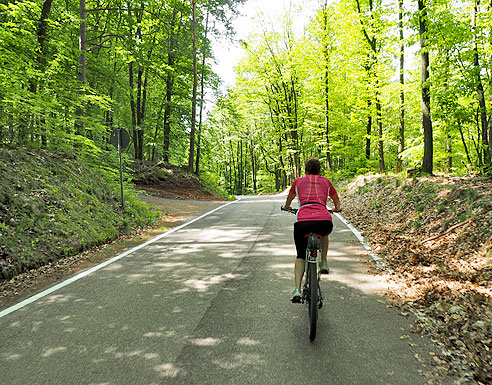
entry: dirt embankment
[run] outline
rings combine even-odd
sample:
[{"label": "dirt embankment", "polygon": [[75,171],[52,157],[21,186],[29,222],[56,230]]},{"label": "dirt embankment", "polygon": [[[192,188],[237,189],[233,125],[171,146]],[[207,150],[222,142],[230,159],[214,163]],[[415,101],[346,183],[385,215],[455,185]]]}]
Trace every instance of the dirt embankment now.
[{"label": "dirt embankment", "polygon": [[348,191],[342,195],[344,215],[349,221],[359,228],[376,253],[384,259],[390,271],[382,272],[392,284],[393,289],[390,295],[393,301],[406,311],[411,310],[417,315],[416,330],[427,333],[442,346],[443,355],[433,357],[439,369],[443,371],[451,370],[463,379],[463,383],[492,384],[492,180],[475,178],[422,178],[405,180],[389,177],[360,177],[357,181],[348,186]]}]

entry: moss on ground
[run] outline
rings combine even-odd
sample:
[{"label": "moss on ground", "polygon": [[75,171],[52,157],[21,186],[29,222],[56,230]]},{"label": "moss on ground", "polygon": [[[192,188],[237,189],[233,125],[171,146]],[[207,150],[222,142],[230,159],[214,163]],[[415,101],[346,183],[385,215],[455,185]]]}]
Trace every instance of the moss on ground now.
[{"label": "moss on ground", "polygon": [[130,185],[125,188],[125,211],[122,210],[119,196],[119,182],[114,176],[118,173],[100,159],[83,158],[67,152],[54,153],[38,149],[15,148],[0,148],[0,279],[8,279],[19,273],[65,257],[74,255],[86,249],[112,240],[134,228],[147,226],[155,220],[157,214],[137,199]]}]

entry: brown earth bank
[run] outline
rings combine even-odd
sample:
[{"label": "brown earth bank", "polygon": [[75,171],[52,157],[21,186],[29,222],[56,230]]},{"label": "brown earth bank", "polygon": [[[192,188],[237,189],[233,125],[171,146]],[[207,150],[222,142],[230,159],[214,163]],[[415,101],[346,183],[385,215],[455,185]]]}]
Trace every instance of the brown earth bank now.
[{"label": "brown earth bank", "polygon": [[438,371],[451,372],[461,378],[460,384],[492,384],[492,180],[477,178],[454,178],[440,177],[405,179],[394,177],[371,176],[359,178],[348,186],[346,192],[342,194],[343,216],[360,230],[373,249],[386,263],[388,269],[374,272],[384,276],[391,284],[390,298],[394,304],[401,307],[402,314],[415,313],[417,321],[412,325],[415,331],[428,334],[441,348],[442,353],[433,357]]},{"label": "brown earth bank", "polygon": [[136,230],[109,243],[93,248],[75,256],[58,260],[36,269],[29,270],[8,280],[0,280],[0,309],[13,304],[55,283],[127,250],[169,229],[180,225],[223,204],[225,199],[204,190],[198,178],[192,177],[188,178],[180,176],[171,182],[167,181],[159,181],[147,184],[137,185],[136,189],[140,191],[140,199],[149,205],[158,208],[162,216],[152,228]]}]

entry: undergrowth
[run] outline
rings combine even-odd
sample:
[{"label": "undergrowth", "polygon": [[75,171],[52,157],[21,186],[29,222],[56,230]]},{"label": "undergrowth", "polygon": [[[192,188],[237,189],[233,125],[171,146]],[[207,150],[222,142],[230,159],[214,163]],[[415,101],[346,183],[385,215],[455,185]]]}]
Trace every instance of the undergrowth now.
[{"label": "undergrowth", "polygon": [[120,193],[117,164],[110,155],[102,153],[98,156],[78,156],[72,151],[65,150],[54,153],[39,149],[21,148],[0,148],[0,279],[8,279],[21,272],[44,265],[62,258],[74,255],[86,249],[112,240],[134,228],[147,226],[155,220],[157,214],[137,199],[130,185],[125,185],[125,210],[121,210]]}]

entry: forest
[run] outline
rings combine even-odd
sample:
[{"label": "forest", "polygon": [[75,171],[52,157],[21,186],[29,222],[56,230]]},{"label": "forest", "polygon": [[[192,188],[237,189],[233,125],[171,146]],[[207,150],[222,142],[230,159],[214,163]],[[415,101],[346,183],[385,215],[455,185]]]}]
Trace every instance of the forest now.
[{"label": "forest", "polygon": [[131,144],[124,153],[127,164],[164,162],[183,167],[233,194],[279,191],[302,172],[304,159],[315,156],[322,160],[326,174],[343,177],[369,173],[394,173],[466,175],[491,174],[492,156],[492,74],[492,2],[435,0],[401,1],[363,0],[317,1],[317,7],[301,32],[294,25],[303,7],[295,3],[276,25],[259,15],[255,29],[241,44],[244,56],[236,68],[236,82],[223,93],[219,88],[221,74],[213,73],[213,40],[234,36],[234,19],[245,0],[87,0],[58,2],[54,0],[16,1],[0,0],[0,146],[26,146],[56,151],[62,147],[102,157],[112,149],[109,138],[113,128],[124,128],[130,132]]}]

